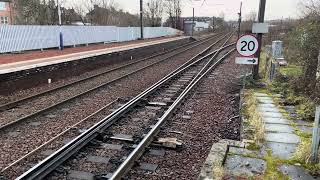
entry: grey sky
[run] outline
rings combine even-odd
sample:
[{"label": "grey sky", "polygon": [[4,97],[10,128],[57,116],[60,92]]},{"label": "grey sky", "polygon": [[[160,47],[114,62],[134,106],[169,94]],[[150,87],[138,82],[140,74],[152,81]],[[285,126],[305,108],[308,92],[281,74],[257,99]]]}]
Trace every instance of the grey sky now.
[{"label": "grey sky", "polygon": [[[224,13],[226,20],[237,20],[237,13],[239,10],[240,2],[241,0],[206,0],[203,6],[201,7],[203,0],[182,0],[183,4],[183,16],[192,16],[192,8],[195,7],[195,16],[218,16]],[[300,16],[300,2],[308,0],[267,0],[266,13],[266,19],[269,20],[274,19],[289,18],[296,18]],[[140,0],[113,0],[117,3],[118,7],[124,10],[135,14],[139,13],[139,4]],[[242,0],[243,3],[243,17],[246,18],[246,15],[253,11],[257,12],[258,10],[260,0]],[[65,0],[67,6],[77,2],[85,1],[87,0]],[[146,3],[149,0],[142,0]]]},{"label": "grey sky", "polygon": [[[225,18],[229,20],[232,19],[234,20],[237,19],[237,13],[239,10],[240,0],[207,0],[201,8],[201,5],[203,0],[197,1],[186,0],[183,0],[183,16],[192,16],[192,7],[195,7],[195,12],[196,16],[219,16],[222,12],[225,14]],[[294,18],[299,17],[299,3],[302,0],[267,0],[266,15],[266,19],[270,20],[271,19],[289,18],[288,17]],[[139,0],[115,0],[119,6],[121,8],[132,13],[138,13],[139,9]],[[257,11],[259,4],[259,0],[243,0],[243,8],[244,18],[250,11]]]}]

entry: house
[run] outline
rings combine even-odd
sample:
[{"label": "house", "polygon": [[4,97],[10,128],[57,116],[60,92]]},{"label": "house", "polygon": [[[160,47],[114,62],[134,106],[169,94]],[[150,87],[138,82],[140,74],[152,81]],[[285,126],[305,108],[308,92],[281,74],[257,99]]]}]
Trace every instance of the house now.
[{"label": "house", "polygon": [[212,18],[208,17],[195,17],[194,21],[194,25],[193,22],[193,18],[191,17],[184,17],[186,18],[182,18],[183,22],[183,27],[184,31],[187,35],[191,35],[192,34],[192,28],[195,30],[193,30],[194,32],[198,31],[202,31],[207,30],[210,28],[210,22],[212,25]]},{"label": "house", "polygon": [[12,3],[14,3],[10,0],[0,0],[0,25],[9,24],[13,24],[13,12]]},{"label": "house", "polygon": [[85,19],[80,15],[72,8],[70,9],[62,8],[62,10],[63,22],[67,25],[76,25],[78,26],[89,25],[89,23],[86,23],[86,19]]}]

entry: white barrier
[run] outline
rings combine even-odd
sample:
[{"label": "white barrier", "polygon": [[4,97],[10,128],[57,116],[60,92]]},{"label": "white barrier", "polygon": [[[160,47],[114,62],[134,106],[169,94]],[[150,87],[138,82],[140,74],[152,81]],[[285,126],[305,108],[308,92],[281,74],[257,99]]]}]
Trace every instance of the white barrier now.
[{"label": "white barrier", "polygon": [[[2,25],[0,28],[0,53],[4,53],[22,51],[39,49],[54,48],[59,47],[60,41],[59,36],[60,28],[63,35],[63,46],[73,46],[81,44],[100,43],[131,41],[140,38],[140,27],[126,27],[104,26],[39,26],[7,25]],[[167,27],[144,27],[144,38],[154,38],[159,37],[176,35],[180,32],[178,30]]]}]

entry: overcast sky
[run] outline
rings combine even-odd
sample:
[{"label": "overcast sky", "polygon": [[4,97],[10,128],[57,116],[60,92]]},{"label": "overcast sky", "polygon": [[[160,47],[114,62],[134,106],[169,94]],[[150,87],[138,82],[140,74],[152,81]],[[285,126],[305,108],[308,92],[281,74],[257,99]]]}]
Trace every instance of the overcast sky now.
[{"label": "overcast sky", "polygon": [[[183,16],[192,16],[192,7],[195,7],[195,16],[218,16],[224,13],[226,19],[231,20],[237,20],[237,13],[239,10],[240,0],[206,0],[203,6],[201,8],[202,0],[195,1],[189,0],[183,0]],[[302,0],[267,0],[266,15],[266,20],[275,19],[287,18],[289,17],[294,18],[299,17],[300,11],[299,5]],[[132,13],[139,13],[139,4],[140,0],[115,0],[119,6],[119,8],[123,9]],[[259,0],[243,0],[243,9],[244,17],[252,11],[257,11],[259,6]],[[146,2],[149,0],[143,0]]]},{"label": "overcast sky", "polygon": [[[240,0],[207,0],[203,3],[204,0],[181,0],[183,4],[182,16],[192,16],[192,8],[195,7],[195,16],[219,16],[223,14],[227,20],[238,20],[237,13],[239,12]],[[304,2],[308,0],[267,0],[266,11],[266,20],[278,19],[285,18],[296,18],[300,16],[301,2]],[[124,10],[135,14],[139,13],[139,8],[140,0],[114,0],[118,7]],[[249,13],[254,11],[258,13],[259,1],[261,0],[242,0],[243,4],[243,17],[245,18]],[[84,0],[65,0],[66,4],[64,5],[71,7],[73,3],[80,2]],[[149,0],[143,0],[145,4]]]}]

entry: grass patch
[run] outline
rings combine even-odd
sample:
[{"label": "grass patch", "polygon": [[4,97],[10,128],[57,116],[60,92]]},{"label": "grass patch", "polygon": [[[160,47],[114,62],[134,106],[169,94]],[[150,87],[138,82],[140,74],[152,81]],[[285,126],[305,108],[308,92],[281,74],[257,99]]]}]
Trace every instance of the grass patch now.
[{"label": "grass patch", "polygon": [[264,177],[265,180],[279,180],[277,179],[285,180],[289,180],[289,177],[285,175],[278,170],[278,167],[284,163],[284,161],[280,159],[273,157],[272,154],[271,150],[269,150],[268,149],[267,154],[264,158],[264,159],[267,163],[267,168]]},{"label": "grass patch", "polygon": [[261,77],[265,77],[267,69],[266,71],[266,69],[267,53],[264,51],[262,51],[260,56],[259,63],[259,76]]},{"label": "grass patch", "polygon": [[296,110],[298,117],[305,120],[312,121],[314,120],[315,112],[316,108],[315,107],[315,103],[310,100],[311,99],[303,98],[302,102],[298,105],[296,106]]},{"label": "grass patch", "polygon": [[299,130],[295,130],[295,134],[303,139],[311,139],[312,138],[312,134],[303,132]]},{"label": "grass patch", "polygon": [[298,77],[302,75],[303,73],[302,67],[301,66],[293,65],[290,65],[286,66],[281,66],[280,69],[280,73],[286,76],[294,77]]},{"label": "grass patch", "polygon": [[245,148],[252,151],[257,151],[261,149],[259,145],[255,143],[249,143],[249,145]]},{"label": "grass patch", "polygon": [[310,163],[311,153],[311,139],[302,139],[302,141],[297,148],[297,149],[293,157],[292,158],[292,159],[297,161],[303,164],[307,164]]},{"label": "grass patch", "polygon": [[214,166],[213,169],[213,176],[215,180],[221,180],[223,179],[225,175],[225,171],[223,166]]},{"label": "grass patch", "polygon": [[264,133],[265,126],[262,120],[261,116],[257,111],[257,104],[258,104],[257,100],[254,96],[254,90],[247,90],[244,94],[245,105],[244,110],[244,115],[248,120],[249,124],[253,127],[255,132],[254,135],[254,140],[256,144],[260,144],[264,141],[265,135],[265,131]]},{"label": "grass patch", "polygon": [[[300,95],[295,92],[294,91],[289,82],[285,79],[278,78],[272,83],[268,85],[268,89],[269,93],[277,93],[282,95],[285,101],[277,102],[278,105],[290,105],[295,106],[295,109],[299,119],[302,119],[308,121],[312,121],[314,120],[315,112],[315,104],[310,98]],[[286,117],[290,119],[290,116],[286,116]]]},{"label": "grass patch", "polygon": [[302,167],[310,171],[311,174],[315,174],[319,173],[320,167],[320,163],[311,163],[311,146],[312,140],[309,138],[302,138],[301,137],[302,141],[297,148],[297,149],[294,155],[291,159],[291,161],[301,164]]}]

